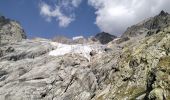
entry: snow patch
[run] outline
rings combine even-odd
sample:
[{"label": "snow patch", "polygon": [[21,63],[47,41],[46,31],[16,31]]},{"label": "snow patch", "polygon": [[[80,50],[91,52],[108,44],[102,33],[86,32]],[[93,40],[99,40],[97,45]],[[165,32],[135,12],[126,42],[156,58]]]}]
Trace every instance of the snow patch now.
[{"label": "snow patch", "polygon": [[73,37],[72,40],[84,39],[83,38],[85,37],[81,36],[75,36],[77,37]]},{"label": "snow patch", "polygon": [[73,53],[78,54],[79,54],[84,57],[88,59],[90,62],[90,56],[91,58],[90,53],[92,51],[96,51],[98,53],[102,53],[103,46],[95,45],[86,45],[82,44],[70,45],[58,43],[54,43],[53,41],[52,45],[54,46],[58,46],[56,47],[58,48],[50,52],[49,53],[50,56],[61,56],[67,54],[71,53],[69,54],[75,54]]}]

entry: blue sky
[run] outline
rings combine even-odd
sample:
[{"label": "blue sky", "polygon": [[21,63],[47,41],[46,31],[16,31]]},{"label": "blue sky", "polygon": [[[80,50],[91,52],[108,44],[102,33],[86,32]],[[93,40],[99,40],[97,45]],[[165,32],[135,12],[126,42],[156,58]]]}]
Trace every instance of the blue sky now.
[{"label": "blue sky", "polygon": [[52,38],[59,35],[70,37],[78,36],[82,35],[86,37],[94,35],[102,31],[107,32],[114,35],[119,36],[130,26],[136,24],[145,19],[157,15],[162,9],[170,13],[170,0],[0,0],[0,13],[9,18],[17,20],[21,23],[29,38],[35,37]]},{"label": "blue sky", "polygon": [[69,26],[65,27],[60,27],[55,19],[54,18],[51,22],[47,22],[44,17],[40,15],[40,10],[39,5],[41,1],[39,0],[1,0],[0,3],[0,13],[9,18],[14,19],[20,22],[26,32],[29,38],[30,37],[36,37],[51,38],[58,35],[63,35],[69,37],[71,37],[81,35],[85,36],[85,37],[93,35],[99,32],[100,32],[99,28],[94,24],[96,16],[94,13],[94,8],[89,6],[86,1],[83,1],[78,8],[74,10],[74,12],[76,15],[76,20],[73,21],[75,22],[70,23]]}]

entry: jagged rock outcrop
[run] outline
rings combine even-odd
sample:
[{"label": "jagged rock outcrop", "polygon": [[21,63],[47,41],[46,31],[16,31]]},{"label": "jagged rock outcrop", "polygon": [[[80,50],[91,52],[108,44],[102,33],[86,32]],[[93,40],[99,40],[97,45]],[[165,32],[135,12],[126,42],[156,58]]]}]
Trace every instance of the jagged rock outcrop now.
[{"label": "jagged rock outcrop", "polygon": [[154,34],[146,36],[146,35],[138,35],[134,37],[128,37],[131,39],[119,40],[120,38],[109,43],[107,47],[102,53],[93,53],[90,61],[84,57],[78,54],[74,53],[68,53],[64,55],[60,56],[50,56],[49,53],[53,50],[58,49],[54,42],[44,39],[38,39],[26,40],[18,42],[11,44],[1,45],[4,53],[0,57],[0,99],[3,100],[170,100],[170,79],[169,81],[170,74],[170,26],[166,26],[161,28],[161,30]]},{"label": "jagged rock outcrop", "polygon": [[100,42],[102,44],[106,44],[110,42],[116,38],[116,36],[110,34],[105,32],[101,32],[101,33],[96,34],[94,38]]},{"label": "jagged rock outcrop", "polygon": [[18,42],[22,40],[22,39],[26,39],[26,35],[24,31],[18,22],[13,20],[8,19],[3,16],[0,16],[0,45],[6,44],[9,43]]},{"label": "jagged rock outcrop", "polygon": [[7,47],[4,45],[8,44],[11,44],[22,41],[24,39],[26,39],[26,35],[24,31],[21,26],[17,21],[5,18],[4,16],[0,16],[0,57],[4,56],[7,52],[8,53],[15,51],[15,48],[11,47]]}]

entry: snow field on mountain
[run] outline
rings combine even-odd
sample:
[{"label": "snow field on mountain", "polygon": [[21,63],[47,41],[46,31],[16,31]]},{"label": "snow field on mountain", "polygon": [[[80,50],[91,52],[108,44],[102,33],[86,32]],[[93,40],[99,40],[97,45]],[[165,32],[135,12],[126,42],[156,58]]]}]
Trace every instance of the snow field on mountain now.
[{"label": "snow field on mountain", "polygon": [[90,56],[91,58],[90,53],[91,51],[95,51],[97,53],[102,53],[103,51],[104,46],[100,45],[93,45],[79,44],[72,45],[57,43],[53,43],[51,44],[58,47],[54,50],[50,52],[49,53],[50,56],[61,56],[67,54],[79,54],[84,57],[88,59],[90,62]]}]

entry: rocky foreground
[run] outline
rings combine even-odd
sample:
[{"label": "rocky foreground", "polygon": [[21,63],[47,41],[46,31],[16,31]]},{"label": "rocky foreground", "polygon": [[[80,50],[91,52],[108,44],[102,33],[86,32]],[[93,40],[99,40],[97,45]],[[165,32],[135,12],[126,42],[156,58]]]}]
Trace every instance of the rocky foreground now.
[{"label": "rocky foreground", "polygon": [[78,52],[71,53],[69,52],[59,56],[50,55],[50,53],[58,49],[58,45],[50,40],[42,39],[25,39],[26,37],[24,32],[21,27],[17,22],[9,21],[3,24],[6,19],[0,20],[1,25],[0,30],[0,94],[0,100],[170,100],[170,15],[162,11],[159,15],[144,21],[127,29],[127,31],[119,38],[114,39],[103,48],[99,48],[100,53],[94,49],[89,52],[90,61],[86,56],[82,56],[82,52]]}]

